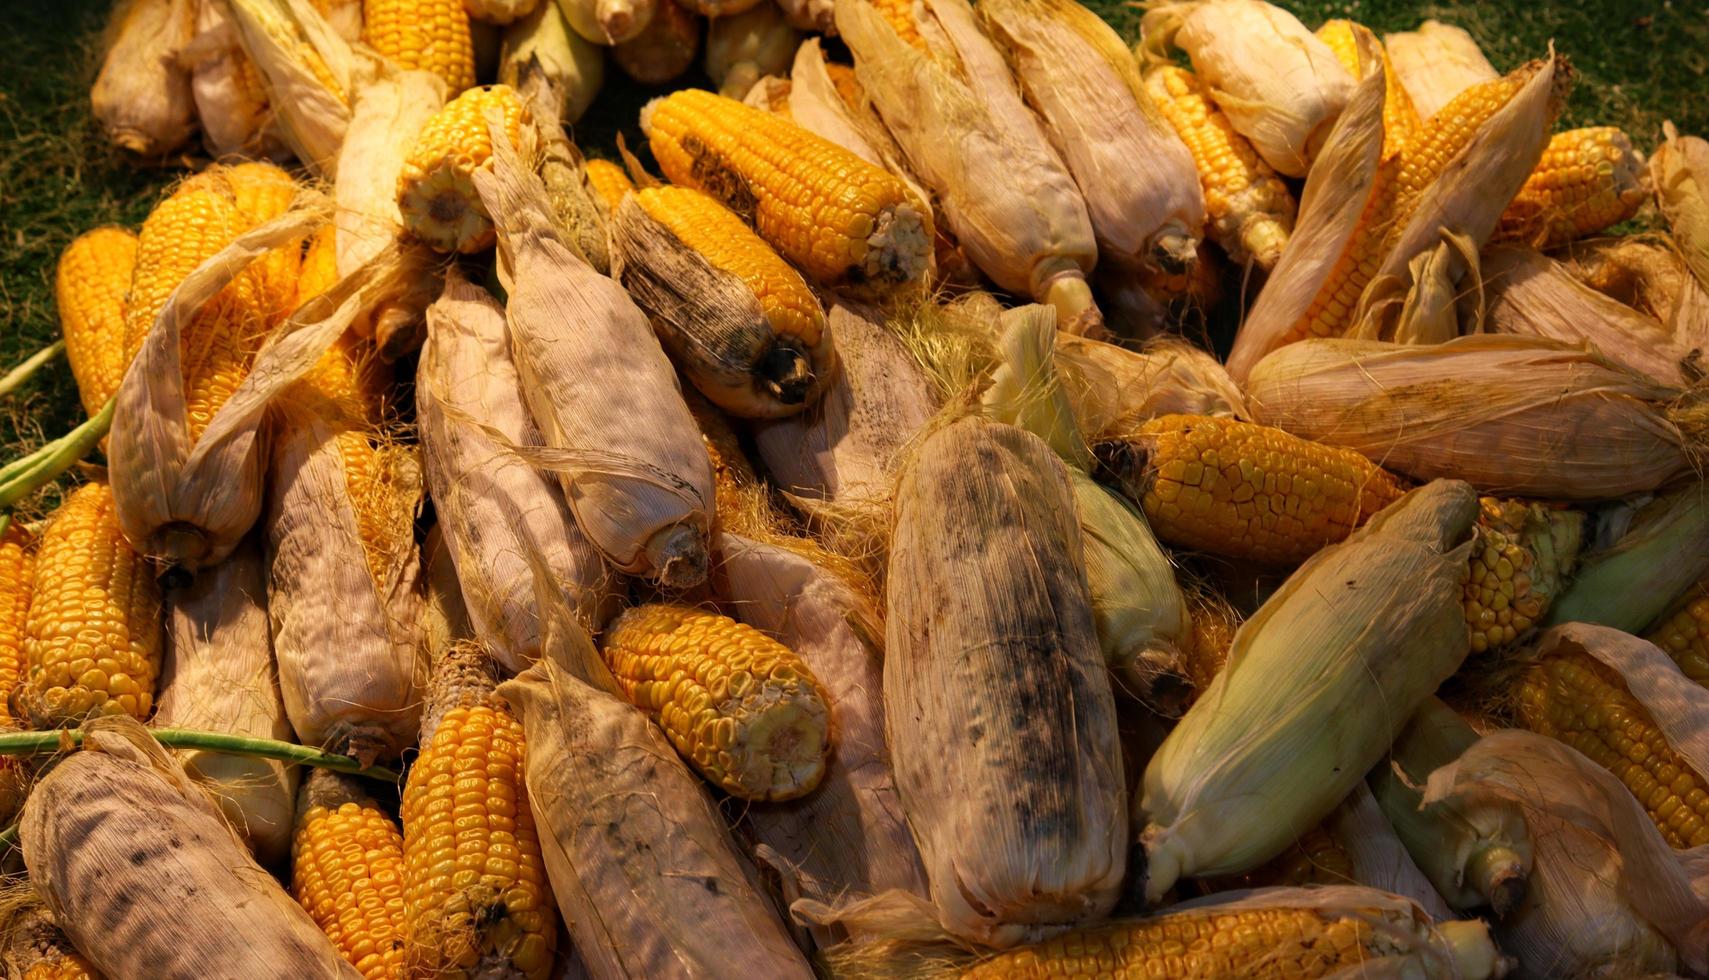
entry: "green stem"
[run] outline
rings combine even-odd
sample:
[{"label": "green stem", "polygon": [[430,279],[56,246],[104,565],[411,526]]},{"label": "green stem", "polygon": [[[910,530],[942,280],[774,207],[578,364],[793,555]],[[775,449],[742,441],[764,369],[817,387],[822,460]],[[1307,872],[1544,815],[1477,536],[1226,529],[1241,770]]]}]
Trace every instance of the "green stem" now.
[{"label": "green stem", "polygon": [[[357,759],[287,742],[182,728],[148,729],[159,743],[170,748],[207,750],[305,765],[396,783],[402,778],[396,771],[379,766],[364,767]],[[48,731],[0,733],[0,756],[33,755],[51,755],[60,752],[67,740],[73,745],[81,745],[84,734],[81,730]]]},{"label": "green stem", "polygon": [[13,823],[0,832],[0,853],[17,846],[19,835],[19,824]]},{"label": "green stem", "polygon": [[31,455],[0,469],[0,508],[10,507],[42,486],[55,479],[89,453],[109,432],[117,399],[109,399],[100,412],[64,436],[44,446]]},{"label": "green stem", "polygon": [[7,396],[28,381],[40,367],[58,357],[65,349],[65,343],[62,339],[37,352],[0,378],[0,397]]}]

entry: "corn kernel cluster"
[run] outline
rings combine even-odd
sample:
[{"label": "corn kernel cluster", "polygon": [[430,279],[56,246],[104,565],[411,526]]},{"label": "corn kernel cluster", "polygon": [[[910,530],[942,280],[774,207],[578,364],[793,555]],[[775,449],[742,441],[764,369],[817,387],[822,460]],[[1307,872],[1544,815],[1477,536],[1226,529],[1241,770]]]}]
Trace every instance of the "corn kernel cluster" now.
[{"label": "corn kernel cluster", "polygon": [[1679,608],[1666,617],[1644,637],[1665,651],[1688,677],[1701,684],[1709,687],[1709,583],[1700,583],[1688,594],[1688,600]]},{"label": "corn kernel cluster", "polygon": [[86,414],[94,416],[117,391],[128,363],[125,348],[125,305],[138,255],[138,236],[126,229],[108,226],[91,230],[79,236],[61,253],[56,270],[55,295],[68,358]]},{"label": "corn kernel cluster", "polygon": [[625,196],[635,191],[635,187],[623,167],[611,161],[602,159],[594,159],[586,161],[585,170],[587,181],[597,200],[609,212],[615,209]]},{"label": "corn kernel cluster", "polygon": [[469,17],[462,0],[364,0],[362,41],[399,68],[430,71],[444,80],[453,96],[473,86],[475,81],[475,56]]},{"label": "corn kernel cluster", "polygon": [[1588,127],[1555,134],[1536,168],[1502,215],[1494,236],[1499,239],[1521,239],[1541,250],[1556,248],[1633,217],[1647,196],[1644,162],[1625,133],[1616,127]]},{"label": "corn kernel cluster", "polygon": [[347,960],[369,980],[402,980],[405,948],[403,930],[405,919],[403,839],[396,825],[371,799],[349,800],[331,806],[315,803],[299,814],[293,847],[292,893]]},{"label": "corn kernel cluster", "polygon": [[474,186],[473,173],[490,163],[493,149],[487,114],[495,109],[502,115],[503,129],[513,147],[519,145],[522,128],[532,117],[514,90],[503,84],[465,91],[428,119],[414,140],[398,177],[398,204],[404,225],[414,236],[441,252],[475,253],[491,247],[497,238],[492,221]]},{"label": "corn kernel cluster", "polygon": [[1512,645],[1543,617],[1576,558],[1583,521],[1581,512],[1553,510],[1542,505],[1484,497],[1480,499],[1481,515],[1477,530],[1478,542],[1470,562],[1470,575],[1464,587],[1464,609],[1474,654]]},{"label": "corn kernel cluster", "polygon": [[35,543],[19,523],[13,521],[0,536],[0,727],[19,727],[21,720],[12,716],[9,703],[11,694],[21,678],[25,663],[24,643],[35,568]]}]

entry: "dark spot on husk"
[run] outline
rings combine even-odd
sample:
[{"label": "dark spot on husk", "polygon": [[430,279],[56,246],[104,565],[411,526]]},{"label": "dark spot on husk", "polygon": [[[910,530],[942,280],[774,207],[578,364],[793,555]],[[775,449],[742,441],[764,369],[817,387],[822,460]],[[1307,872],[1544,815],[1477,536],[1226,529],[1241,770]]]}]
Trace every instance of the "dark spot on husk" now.
[{"label": "dark spot on husk", "polygon": [[717,878],[709,877],[704,880],[703,885],[708,892],[713,895],[720,895],[720,888]]}]

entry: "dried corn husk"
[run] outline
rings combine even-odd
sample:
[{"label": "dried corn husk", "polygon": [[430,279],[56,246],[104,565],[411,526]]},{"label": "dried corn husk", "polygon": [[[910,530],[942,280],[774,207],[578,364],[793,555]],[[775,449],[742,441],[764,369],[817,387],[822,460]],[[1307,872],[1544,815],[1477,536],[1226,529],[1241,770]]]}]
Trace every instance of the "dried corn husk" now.
[{"label": "dried corn husk", "polygon": [[1553,53],[1548,59],[1523,65],[1515,74],[1527,77],[1523,87],[1481,126],[1461,153],[1445,165],[1439,177],[1420,194],[1405,223],[1391,228],[1383,243],[1384,259],[1362,294],[1352,318],[1349,337],[1419,343],[1437,342],[1457,335],[1456,301],[1461,277],[1478,271],[1477,252],[1490,237],[1504,210],[1537,166],[1549,141],[1549,133],[1571,87],[1572,71]]},{"label": "dried corn husk", "polygon": [[[1250,312],[1241,323],[1228,359],[1228,373],[1241,382],[1265,355],[1293,339],[1320,291],[1325,287],[1349,246],[1358,243],[1357,232],[1374,192],[1382,193],[1378,180],[1381,171],[1398,163],[1383,161],[1386,72],[1372,72],[1357,84],[1307,178],[1295,229]],[[1368,30],[1355,29],[1362,56],[1372,53],[1374,42]]]},{"label": "dried corn husk", "polygon": [[[1100,917],[1114,904],[1125,868],[1127,817],[1113,699],[1094,627],[1071,492],[1062,464],[1041,440],[1010,426],[968,417],[937,430],[923,441],[900,476],[888,581],[885,709],[896,782],[929,874],[937,918],[950,933],[990,945],[1012,945]],[[1048,711],[1048,707],[1073,704],[1073,712]]]},{"label": "dried corn husk", "polygon": [[604,53],[600,47],[571,30],[557,3],[542,1],[531,14],[507,28],[504,34],[498,78],[500,82],[522,91],[524,76],[539,71],[551,84],[551,90],[559,99],[558,112],[542,117],[539,106],[535,106],[536,119],[558,117],[563,124],[572,125],[579,121],[601,89],[604,78]]},{"label": "dried corn husk", "polygon": [[1249,139],[1266,162],[1285,176],[1304,177],[1347,101],[1355,81],[1331,50],[1292,14],[1262,0],[1189,0],[1149,8],[1142,23],[1147,57],[1166,58],[1169,44],[1184,50],[1236,131]]},{"label": "dried corn husk", "polygon": [[1616,364],[1667,385],[1683,387],[1689,382],[1685,370],[1692,352],[1677,345],[1673,334],[1661,323],[1579,283],[1560,264],[1527,247],[1510,245],[1487,248],[1481,256],[1483,327],[1491,332],[1548,338],[1569,344],[1590,346]]},{"label": "dried corn husk", "polygon": [[806,978],[813,974],[741,858],[704,784],[690,773],[658,728],[638,709],[591,685],[608,682],[590,641],[566,613],[554,612],[540,661],[498,689],[526,728],[528,800],[538,818],[545,869],[573,942],[591,976],[601,978],[701,977]]},{"label": "dried corn husk", "polygon": [[1406,494],[1341,543],[1327,547],[1301,566],[1237,633],[1228,664],[1182,718],[1148,767],[1139,806],[1146,824],[1141,837],[1148,860],[1146,895],[1158,900],[1179,877],[1244,872],[1260,865],[1320,821],[1385,753],[1410,712],[1460,665],[1469,646],[1460,599],[1472,545],[1470,531],[1478,511],[1475,491],[1461,482],[1439,481]]},{"label": "dried corn husk", "polygon": [[1243,418],[1248,417],[1243,395],[1214,356],[1201,348],[1177,340],[1159,339],[1137,352],[1123,347],[1058,333],[1055,356],[1062,385],[1067,392],[1083,438],[1094,443],[1162,414],[1186,414]]},{"label": "dried corn husk", "polygon": [[1695,277],[1704,288],[1709,288],[1709,142],[1694,136],[1681,137],[1671,122],[1664,125],[1665,140],[1651,157],[1650,168],[1658,205],[1669,224],[1673,239]]},{"label": "dried corn husk", "polygon": [[1433,697],[1424,701],[1395,741],[1392,753],[1366,777],[1384,814],[1436,891],[1457,909],[1470,910],[1488,906],[1501,918],[1520,905],[1532,867],[1533,845],[1520,809],[1507,801],[1446,799],[1423,807],[1423,787],[1431,772],[1457,759],[1479,739],[1475,731],[1449,707]]},{"label": "dried corn husk", "polygon": [[984,27],[1005,53],[1028,100],[1042,118],[1047,136],[1063,159],[1084,196],[1102,262],[1137,270],[1142,267],[1178,272],[1196,264],[1197,246],[1206,215],[1196,169],[1189,151],[1146,92],[1133,55],[1111,27],[1075,0],[985,0],[978,8]]},{"label": "dried corn husk", "polygon": [[759,457],[778,486],[792,494],[842,503],[880,502],[888,496],[902,451],[938,410],[930,382],[911,358],[905,346],[874,318],[878,313],[838,302],[829,309],[828,327],[838,347],[837,365],[820,400],[806,412],[793,417],[756,423],[752,429]]},{"label": "dried corn husk", "polygon": [[661,2],[653,16],[638,34],[611,47],[611,59],[629,78],[644,85],[663,85],[692,68],[698,53],[703,20],[685,5],[679,3]]},{"label": "dried corn husk", "polygon": [[274,124],[279,135],[311,173],[330,180],[336,176],[339,153],[350,119],[350,103],[357,89],[382,71],[379,60],[364,48],[356,47],[343,38],[309,0],[225,0],[245,50],[263,79]]},{"label": "dried corn husk", "polygon": [[704,64],[705,72],[724,96],[741,99],[761,76],[786,74],[795,57],[802,35],[789,24],[777,3],[767,0],[739,14],[713,19],[708,26]]},{"label": "dried corn husk", "polygon": [[1470,35],[1463,29],[1434,20],[1426,20],[1415,31],[1387,34],[1382,39],[1391,64],[1422,121],[1427,121],[1454,97],[1471,86],[1500,77]]},{"label": "dried corn husk", "polygon": [[396,293],[380,299],[372,313],[358,320],[357,330],[372,338],[383,359],[391,360],[420,345],[423,311],[437,292],[439,259],[426,244],[401,242],[402,223],[397,204],[397,179],[413,136],[446,99],[446,84],[430,71],[387,72],[356,91],[338,165],[341,177],[336,184],[336,251],[339,276],[349,276],[389,246],[397,247],[403,264]]},{"label": "dried corn husk", "polygon": [[1453,918],[1453,912],[1412,857],[1368,786],[1362,783],[1356,785],[1322,825],[1346,854],[1351,865],[1353,881],[1358,884],[1411,899],[1433,919],[1445,921]]},{"label": "dried corn husk", "polygon": [[196,26],[193,0],[129,0],[114,7],[103,41],[104,59],[91,91],[92,112],[110,139],[125,150],[147,157],[162,156],[186,142],[197,125],[189,68],[180,61],[180,55],[191,42]]},{"label": "dried corn husk", "polygon": [[441,654],[455,642],[474,638],[475,634],[466,608],[453,557],[441,524],[436,523],[428,532],[421,546],[424,590],[419,619],[422,642],[429,664],[437,662]]},{"label": "dried corn husk", "polygon": [[208,152],[216,158],[229,155],[281,158],[291,152],[268,129],[268,105],[258,72],[241,46],[237,30],[224,5],[216,0],[203,0],[197,4],[195,39],[185,50],[183,58],[191,64],[191,86],[197,117]]},{"label": "dried corn husk", "polygon": [[1680,391],[1622,369],[1594,353],[1538,338],[1491,335],[1464,337],[1438,345],[1412,346],[1353,340],[1307,340],[1279,349],[1254,367],[1245,390],[1258,420],[1310,439],[1355,449],[1391,469],[1417,479],[1447,477],[1467,480],[1486,493],[1563,500],[1609,499],[1658,487],[1694,471],[1693,457],[1701,447],[1709,405],[1691,397],[1680,403]]},{"label": "dried corn husk", "polygon": [[599,273],[609,274],[611,260],[608,238],[607,207],[596,199],[588,183],[584,159],[579,149],[566,135],[561,113],[569,98],[559,92],[560,83],[535,58],[522,66],[514,75],[519,94],[533,112],[536,133],[540,136],[540,152],[535,168],[546,188],[548,199],[566,243]]},{"label": "dried corn husk", "polygon": [[1024,103],[999,52],[979,31],[972,11],[963,0],[922,0],[923,33],[934,52],[929,56],[909,45],[866,0],[837,0],[838,29],[855,56],[857,76],[917,175],[936,195],[940,214],[969,256],[999,287],[1055,306],[1063,328],[1079,334],[1101,331],[1101,321],[1085,278],[1097,260],[1097,249],[1086,205],[1064,163],[1050,145],[1041,125]]},{"label": "dried corn husk", "polygon": [[[829,904],[849,895],[870,895],[896,888],[922,897],[927,894],[926,878],[891,774],[890,753],[884,740],[881,627],[871,600],[840,576],[787,545],[722,533],[717,536],[719,592],[738,619],[775,637],[803,658],[827,693],[837,742],[819,789],[798,801],[745,808],[740,823],[759,846],[761,858],[781,878],[787,902],[803,898]],[[835,930],[821,929],[812,938],[822,948],[843,937]]]},{"label": "dried corn husk", "polygon": [[[538,448],[541,436],[527,413],[510,349],[502,305],[453,270],[440,299],[428,311],[430,328],[419,364],[415,392],[428,482],[474,630],[489,643],[496,660],[514,674],[538,658],[542,632],[533,569],[544,568],[583,628],[596,631],[613,612],[622,583],[577,527],[556,481],[506,450],[504,444]],[[490,429],[503,441],[497,443],[485,433]]]},{"label": "dried corn husk", "polygon": [[644,315],[618,284],[594,271],[564,243],[555,225],[544,185],[524,169],[505,140],[496,139],[493,169],[476,172],[475,183],[490,213],[497,217],[501,274],[509,295],[506,310],[513,353],[529,407],[553,458],[573,513],[586,536],[617,570],[645,574],[671,588],[691,588],[705,579],[709,512],[714,499],[710,463],[691,415],[683,402],[673,370]]},{"label": "dried corn husk", "polygon": [[[288,741],[294,736],[278,688],[268,623],[266,583],[260,546],[252,537],[226,560],[198,577],[189,585],[169,591],[169,649],[153,724]],[[275,761],[200,750],[185,750],[177,754],[187,773],[211,790],[228,822],[243,836],[260,863],[277,867],[290,853],[298,769]]]},{"label": "dried corn husk", "polygon": [[1635,634],[1644,633],[1680,595],[1684,595],[1691,585],[1709,573],[1709,496],[1701,483],[1694,483],[1656,499],[1637,511],[1630,524],[1611,545],[1583,556],[1569,586],[1555,599],[1544,622],[1549,625],[1577,622],[1600,624]]},{"label": "dried corn husk", "polygon": [[[83,749],[66,758],[35,786],[21,816],[20,835],[31,884],[77,949],[106,976],[190,980],[219,976],[359,977],[293,898],[251,857],[206,794],[134,719],[108,716],[87,725]],[[183,929],[162,927],[162,902],[169,904],[174,921],[196,927],[196,940],[187,942]]]},{"label": "dried corn husk", "polygon": [[783,12],[788,23],[798,30],[820,34],[830,37],[837,35],[837,26],[835,20],[834,0],[777,0],[777,4]]},{"label": "dried corn husk", "polygon": [[1622,238],[1597,238],[1569,243],[1561,261],[1573,277],[1586,286],[1664,323],[1671,323],[1681,289],[1690,274],[1682,259],[1665,235],[1636,235]]}]

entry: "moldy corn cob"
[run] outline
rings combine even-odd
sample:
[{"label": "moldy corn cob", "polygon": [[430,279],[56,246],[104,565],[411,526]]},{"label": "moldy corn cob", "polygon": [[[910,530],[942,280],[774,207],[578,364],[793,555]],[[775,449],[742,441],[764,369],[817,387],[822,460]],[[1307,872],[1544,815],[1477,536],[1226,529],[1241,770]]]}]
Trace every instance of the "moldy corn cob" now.
[{"label": "moldy corn cob", "polygon": [[368,980],[401,980],[404,976],[404,841],[396,824],[362,788],[357,778],[316,768],[309,773],[301,792],[293,847],[291,893],[342,954]]},{"label": "moldy corn cob", "polygon": [[398,177],[398,206],[406,230],[441,252],[474,253],[491,247],[496,239],[492,222],[473,185],[472,173],[488,164],[493,149],[486,113],[497,110],[503,117],[503,129],[514,148],[519,142],[522,127],[531,123],[531,113],[510,86],[496,85],[464,92],[432,116],[415,137]]},{"label": "moldy corn cob", "polygon": [[137,262],[138,235],[126,229],[110,226],[97,228],[80,235],[60,254],[55,275],[55,295],[67,356],[86,414],[94,416],[116,392],[128,365],[125,342],[126,299]]}]

